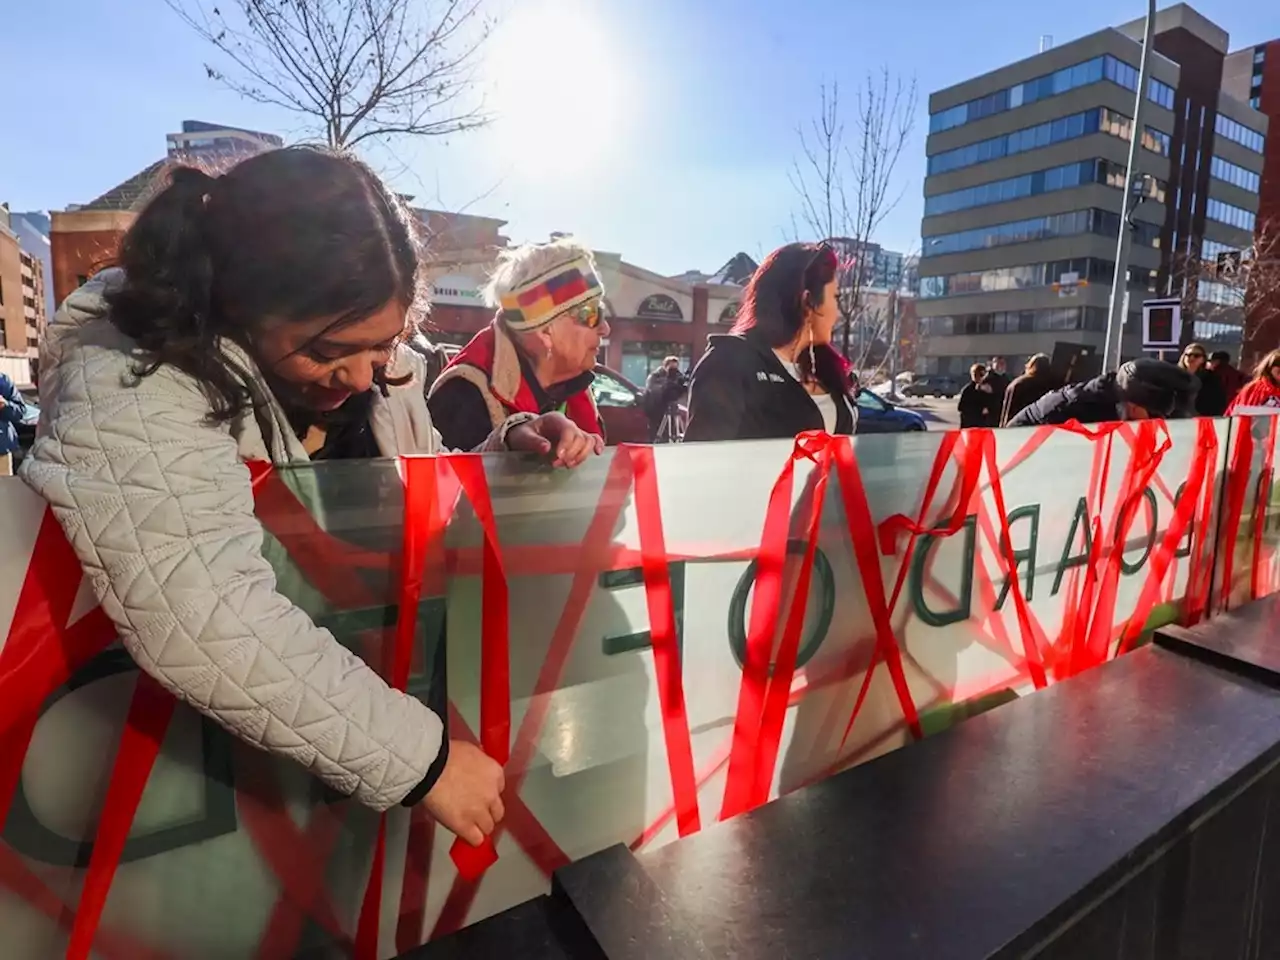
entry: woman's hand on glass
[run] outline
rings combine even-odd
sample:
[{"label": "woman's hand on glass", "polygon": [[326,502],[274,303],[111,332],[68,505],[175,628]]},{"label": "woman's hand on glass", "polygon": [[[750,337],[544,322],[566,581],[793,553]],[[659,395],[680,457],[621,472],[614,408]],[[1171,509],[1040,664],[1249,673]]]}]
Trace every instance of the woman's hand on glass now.
[{"label": "woman's hand on glass", "polygon": [[505,813],[501,797],[505,784],[502,767],[472,743],[450,740],[448,758],[438,780],[422,802],[430,815],[447,829],[474,847],[481,845],[503,818]]},{"label": "woman's hand on glass", "polygon": [[548,413],[511,428],[506,437],[506,443],[509,450],[534,453],[543,456],[553,456],[553,466],[577,467],[590,456],[602,454],[605,442],[599,435],[585,432],[561,413]]}]

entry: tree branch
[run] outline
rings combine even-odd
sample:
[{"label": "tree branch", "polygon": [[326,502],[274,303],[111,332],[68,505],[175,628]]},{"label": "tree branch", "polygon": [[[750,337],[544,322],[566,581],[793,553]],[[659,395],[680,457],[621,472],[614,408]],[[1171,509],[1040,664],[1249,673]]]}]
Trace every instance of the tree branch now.
[{"label": "tree branch", "polygon": [[164,0],[176,14],[230,64],[230,71],[211,65],[206,68],[210,76],[244,97],[281,107],[299,115],[334,148],[349,148],[368,139],[401,136],[441,136],[481,127],[489,121],[479,97],[470,105],[458,106],[476,91],[473,68],[492,26],[481,18],[481,0],[216,0]]}]

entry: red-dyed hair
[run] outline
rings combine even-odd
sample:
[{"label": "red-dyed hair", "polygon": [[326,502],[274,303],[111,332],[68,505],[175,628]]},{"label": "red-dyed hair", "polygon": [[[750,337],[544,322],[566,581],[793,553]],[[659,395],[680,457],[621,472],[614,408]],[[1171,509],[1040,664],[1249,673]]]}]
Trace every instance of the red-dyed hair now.
[{"label": "red-dyed hair", "polygon": [[[793,343],[803,330],[806,307],[816,308],[822,305],[827,286],[837,275],[839,263],[836,251],[826,244],[794,243],[781,247],[768,255],[748,283],[732,333],[757,339],[772,349]],[[797,365],[804,379],[816,381],[834,395],[848,393],[848,363],[828,344],[813,346],[811,364],[809,350],[802,350],[797,357]]]}]

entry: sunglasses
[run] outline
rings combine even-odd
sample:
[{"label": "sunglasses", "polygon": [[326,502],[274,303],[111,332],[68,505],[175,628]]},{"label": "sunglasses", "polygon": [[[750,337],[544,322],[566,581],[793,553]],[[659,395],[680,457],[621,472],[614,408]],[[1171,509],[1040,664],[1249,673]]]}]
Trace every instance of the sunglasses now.
[{"label": "sunglasses", "polygon": [[589,329],[596,329],[606,320],[604,304],[602,300],[595,300],[580,305],[572,310],[568,311],[568,315],[572,317],[576,323]]},{"label": "sunglasses", "polygon": [[1190,352],[1183,355],[1189,359],[1206,359],[1206,354],[1199,352]]}]

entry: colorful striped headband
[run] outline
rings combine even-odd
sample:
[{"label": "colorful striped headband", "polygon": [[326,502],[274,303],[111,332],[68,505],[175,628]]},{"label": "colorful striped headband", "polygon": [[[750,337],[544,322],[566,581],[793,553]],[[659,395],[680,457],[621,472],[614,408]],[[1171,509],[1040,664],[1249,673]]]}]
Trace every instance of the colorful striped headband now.
[{"label": "colorful striped headband", "polygon": [[603,296],[603,289],[598,276],[589,260],[584,257],[556,266],[523,286],[500,298],[500,319],[513,332],[528,332],[539,329],[566,312],[592,299]]}]

